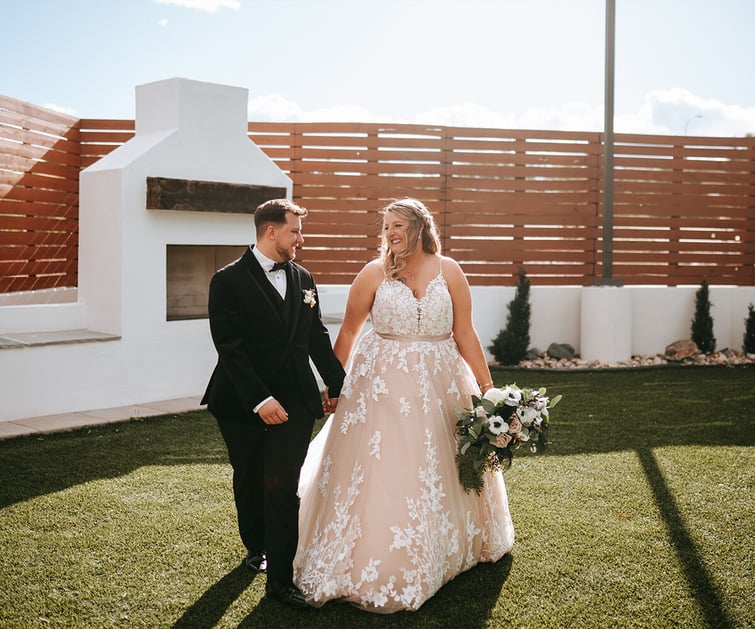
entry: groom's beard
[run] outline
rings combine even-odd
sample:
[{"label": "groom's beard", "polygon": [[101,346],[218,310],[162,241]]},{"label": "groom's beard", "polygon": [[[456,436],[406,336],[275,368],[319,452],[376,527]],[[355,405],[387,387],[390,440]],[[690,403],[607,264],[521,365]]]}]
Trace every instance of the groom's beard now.
[{"label": "groom's beard", "polygon": [[276,247],[276,252],[281,259],[282,262],[288,262],[294,260],[296,256],[296,252],[297,248],[294,246],[293,250],[289,249],[281,248]]}]

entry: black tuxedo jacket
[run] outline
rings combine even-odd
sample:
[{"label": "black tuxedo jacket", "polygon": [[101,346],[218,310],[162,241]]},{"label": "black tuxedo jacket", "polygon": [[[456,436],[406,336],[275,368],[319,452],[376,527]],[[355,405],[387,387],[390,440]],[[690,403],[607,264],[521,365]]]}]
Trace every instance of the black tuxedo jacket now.
[{"label": "black tuxedo jacket", "polygon": [[[202,401],[218,419],[234,421],[252,421],[254,407],[269,396],[274,396],[285,408],[288,400],[297,399],[306,405],[314,418],[322,416],[321,398],[317,381],[310,364],[310,356],[333,398],[339,396],[345,371],[333,353],[329,332],[322,322],[319,302],[313,277],[306,269],[292,262],[287,271],[287,293],[284,301],[270,282],[251,250],[247,249],[242,257],[215,273],[210,284],[208,309],[212,337],[218,353],[218,360]],[[304,303],[305,293],[312,289],[316,302],[314,306]]]}]

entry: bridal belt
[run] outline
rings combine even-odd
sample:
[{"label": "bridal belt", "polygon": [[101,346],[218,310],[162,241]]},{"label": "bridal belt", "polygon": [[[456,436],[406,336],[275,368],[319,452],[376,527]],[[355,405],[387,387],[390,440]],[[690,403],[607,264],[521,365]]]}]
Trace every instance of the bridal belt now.
[{"label": "bridal belt", "polygon": [[446,340],[451,337],[451,332],[444,335],[408,335],[384,333],[376,331],[376,334],[382,338],[388,340],[415,342],[438,342]]}]

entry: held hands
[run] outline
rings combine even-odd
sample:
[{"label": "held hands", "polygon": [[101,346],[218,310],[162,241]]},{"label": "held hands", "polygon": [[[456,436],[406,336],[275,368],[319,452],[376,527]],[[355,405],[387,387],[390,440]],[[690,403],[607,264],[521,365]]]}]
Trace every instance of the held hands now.
[{"label": "held hands", "polygon": [[258,414],[265,424],[274,425],[285,423],[288,419],[288,413],[276,399],[271,398],[258,409]]},{"label": "held hands", "polygon": [[[271,425],[276,425],[284,423],[288,420],[288,414],[281,404],[275,398],[271,398],[260,407],[257,413],[264,423]],[[329,414],[334,412],[338,402],[338,398],[333,398],[329,397],[326,390],[325,396],[322,404],[323,412]]]},{"label": "held hands", "polygon": [[338,402],[338,398],[332,398],[329,396],[328,389],[326,388],[322,405],[323,411],[325,415],[335,412]]},{"label": "held hands", "polygon": [[326,415],[335,412],[337,406],[338,398],[326,398],[322,404],[323,411]]}]

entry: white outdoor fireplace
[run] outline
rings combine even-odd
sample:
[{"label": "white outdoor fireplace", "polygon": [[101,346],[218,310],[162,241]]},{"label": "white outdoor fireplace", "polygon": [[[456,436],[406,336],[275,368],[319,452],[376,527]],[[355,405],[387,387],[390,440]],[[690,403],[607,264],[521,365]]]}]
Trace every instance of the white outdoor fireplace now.
[{"label": "white outdoor fireplace", "polygon": [[[87,304],[87,328],[127,336],[134,331],[140,335],[174,333],[167,321],[167,250],[171,248],[206,246],[223,265],[229,261],[216,246],[247,246],[254,238],[251,212],[264,197],[247,193],[271,191],[267,198],[291,196],[291,180],[247,137],[247,90],[181,79],[172,79],[136,87],[136,134],[134,138],[84,171],[81,177],[79,299]],[[248,203],[234,206],[227,198],[235,192]],[[211,260],[195,247],[196,257]],[[182,256],[190,263],[191,254]],[[196,268],[203,268],[198,259]]]},{"label": "white outdoor fireplace", "polygon": [[207,282],[215,269],[238,256],[254,239],[253,210],[262,199],[291,196],[291,180],[247,136],[248,89],[175,78],[136,87],[136,136],[80,173],[80,248],[78,302],[66,304],[49,304],[45,311],[50,324],[46,328],[42,316],[33,317],[33,328],[28,329],[20,315],[11,326],[6,323],[2,332],[20,333],[37,340],[47,338],[40,330],[57,330],[50,343],[32,342],[0,350],[5,391],[0,420],[112,407],[201,395],[216,358],[205,313]]}]

